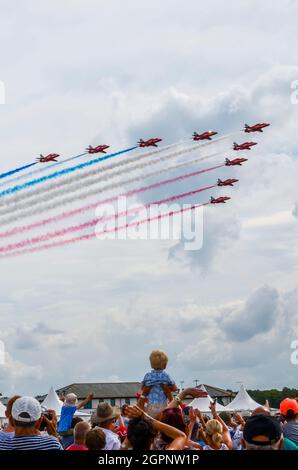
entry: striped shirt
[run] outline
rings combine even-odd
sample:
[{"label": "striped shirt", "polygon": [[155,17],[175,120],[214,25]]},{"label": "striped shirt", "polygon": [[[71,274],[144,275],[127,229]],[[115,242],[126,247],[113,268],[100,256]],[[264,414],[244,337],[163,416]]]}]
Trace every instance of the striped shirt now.
[{"label": "striped shirt", "polygon": [[63,450],[62,446],[56,438],[52,436],[46,435],[31,435],[27,436],[14,436],[9,439],[5,439],[0,441],[0,450],[35,450]]}]

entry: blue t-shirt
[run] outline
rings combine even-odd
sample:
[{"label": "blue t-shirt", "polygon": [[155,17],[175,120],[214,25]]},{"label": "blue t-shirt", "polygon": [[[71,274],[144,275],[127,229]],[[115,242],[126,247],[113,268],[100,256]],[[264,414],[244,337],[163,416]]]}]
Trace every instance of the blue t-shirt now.
[{"label": "blue t-shirt", "polygon": [[169,375],[165,370],[157,370],[154,369],[150,372],[146,373],[141,385],[151,387],[150,391],[147,398],[150,404],[163,404],[167,402],[166,396],[160,384],[170,385],[174,385],[175,383]]},{"label": "blue t-shirt", "polygon": [[77,408],[75,405],[63,405],[61,410],[61,414],[59,423],[58,428],[58,432],[63,432],[67,431],[72,428],[71,427],[72,420],[75,412],[76,412]]}]

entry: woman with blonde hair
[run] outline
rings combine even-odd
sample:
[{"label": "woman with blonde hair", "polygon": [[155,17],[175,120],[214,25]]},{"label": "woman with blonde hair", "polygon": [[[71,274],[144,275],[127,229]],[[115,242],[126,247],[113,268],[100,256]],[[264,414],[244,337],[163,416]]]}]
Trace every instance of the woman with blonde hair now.
[{"label": "woman with blonde hair", "polygon": [[203,450],[232,450],[233,446],[232,441],[228,427],[225,423],[216,412],[216,401],[210,405],[213,418],[206,423],[204,427],[204,431],[202,432],[206,446],[203,447]]}]

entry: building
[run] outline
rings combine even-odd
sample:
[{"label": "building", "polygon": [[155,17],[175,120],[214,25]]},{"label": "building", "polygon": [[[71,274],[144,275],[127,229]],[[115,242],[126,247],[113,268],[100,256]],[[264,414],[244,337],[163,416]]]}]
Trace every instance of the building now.
[{"label": "building", "polygon": [[[114,406],[120,407],[124,404],[134,405],[137,401],[137,394],[141,392],[141,382],[118,382],[116,383],[74,383],[56,390],[58,396],[62,397],[68,393],[75,393],[80,401],[84,400],[90,393],[94,393],[93,401],[88,403],[85,409],[95,409],[99,402],[105,401]],[[219,403],[225,406],[230,403],[235,396],[233,392],[216,387],[204,384],[205,389],[212,399],[217,399]],[[185,400],[188,404],[193,400],[190,396]],[[45,396],[38,396],[37,399],[42,402]],[[198,388],[202,386],[203,385],[199,385]]]},{"label": "building", "polygon": [[138,401],[136,396],[141,390],[141,382],[119,382],[117,383],[75,383],[56,390],[58,396],[62,396],[68,393],[75,393],[80,401],[86,398],[91,393],[95,394],[93,400],[87,404],[86,409],[95,409],[99,402],[105,401],[111,404],[111,406],[116,406],[120,407],[124,404],[134,404]]}]

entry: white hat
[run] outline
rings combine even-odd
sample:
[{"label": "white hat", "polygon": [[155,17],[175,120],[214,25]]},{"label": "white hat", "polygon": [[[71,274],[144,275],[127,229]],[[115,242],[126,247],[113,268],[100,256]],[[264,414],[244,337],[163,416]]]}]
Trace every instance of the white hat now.
[{"label": "white hat", "polygon": [[13,419],[20,422],[29,423],[38,421],[41,416],[41,406],[39,402],[35,398],[31,397],[23,396],[25,397],[18,398],[14,403],[12,407],[12,415]]}]

